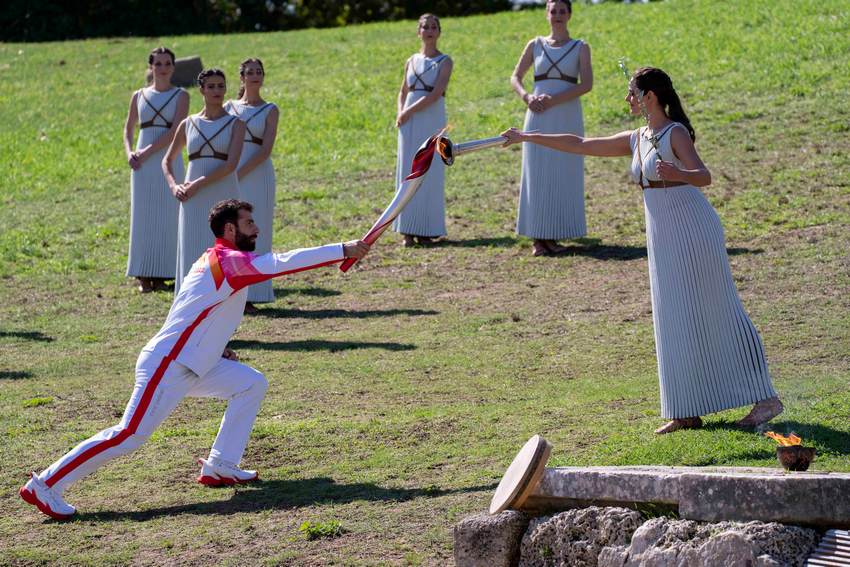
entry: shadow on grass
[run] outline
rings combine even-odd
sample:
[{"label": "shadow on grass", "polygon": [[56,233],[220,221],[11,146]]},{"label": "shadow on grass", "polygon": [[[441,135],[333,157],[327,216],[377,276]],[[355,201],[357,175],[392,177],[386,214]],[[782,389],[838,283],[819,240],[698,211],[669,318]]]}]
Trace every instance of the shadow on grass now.
[{"label": "shadow on grass", "polygon": [[[566,250],[550,257],[583,256],[600,260],[608,260],[629,261],[647,257],[647,247],[641,246],[602,245],[600,239],[584,238],[575,240],[573,244],[566,245]],[[727,248],[727,255],[732,256],[747,254],[763,254],[763,249],[736,248]]]},{"label": "shadow on grass", "polygon": [[511,247],[518,243],[519,239],[511,237],[492,237],[488,238],[480,238],[460,240],[456,240],[446,239],[438,242],[435,246],[448,247],[459,247],[463,248],[480,247],[500,248]]},{"label": "shadow on grass", "polygon": [[282,288],[274,288],[274,297],[279,298],[286,297],[291,295],[298,294],[311,297],[328,297],[342,295],[341,291],[330,289],[315,287],[286,287]]},{"label": "shadow on grass", "polygon": [[272,342],[237,340],[229,341],[229,347],[235,349],[282,351],[303,352],[322,351],[337,352],[349,350],[372,349],[382,349],[392,351],[408,351],[417,349],[416,345],[390,342],[364,342],[342,341],[310,340],[282,342]]},{"label": "shadow on grass", "polygon": [[34,377],[32,373],[28,371],[18,371],[4,370],[0,370],[0,380],[9,379],[7,380],[12,380],[29,378]]},{"label": "shadow on grass", "polygon": [[[806,423],[795,421],[775,420],[762,427],[766,431],[774,431],[783,435],[794,433],[801,437],[805,446],[813,445],[831,454],[842,455],[850,455],[850,432],[838,430],[825,425],[814,423]],[[740,428],[733,422],[728,421],[708,422],[702,429],[709,430],[720,430],[747,431]],[[768,458],[775,457],[775,451],[766,449],[762,452],[755,451],[751,454],[742,455],[742,458]]]},{"label": "shadow on grass", "polygon": [[[269,510],[283,510],[315,505],[338,505],[359,501],[382,502],[404,502],[419,498],[433,498],[451,494],[480,492],[494,490],[497,484],[484,485],[454,489],[442,489],[434,487],[409,489],[401,488],[387,488],[371,483],[338,484],[332,478],[320,477],[319,478],[264,481],[238,488],[229,500],[170,506],[136,511],[79,513],[74,517],[74,521],[145,521],[157,518],[184,514],[199,515],[222,515]],[[229,487],[215,490],[234,490]]]},{"label": "shadow on grass", "polygon": [[0,338],[10,337],[11,338],[16,338],[39,342],[52,342],[55,340],[53,337],[47,336],[40,332],[34,331],[0,331]]},{"label": "shadow on grass", "polygon": [[294,318],[315,319],[338,318],[347,318],[362,319],[380,317],[392,317],[402,315],[413,316],[436,315],[440,312],[432,310],[410,309],[364,310],[323,309],[315,310],[309,310],[278,308],[261,308],[254,316],[262,316],[274,318]]}]

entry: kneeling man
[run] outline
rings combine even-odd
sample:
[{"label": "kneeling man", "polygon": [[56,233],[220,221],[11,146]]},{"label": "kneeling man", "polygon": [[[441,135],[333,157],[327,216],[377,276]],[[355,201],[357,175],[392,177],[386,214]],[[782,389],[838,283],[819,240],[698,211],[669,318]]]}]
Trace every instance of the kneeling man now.
[{"label": "kneeling man", "polygon": [[120,423],[82,442],[40,474],[32,473],[31,478],[20,490],[21,497],[47,515],[57,519],[69,519],[76,509],[63,500],[63,492],[71,484],[114,458],[128,453],[141,446],[184,397],[212,397],[229,400],[219,430],[207,459],[201,459],[200,483],[213,486],[243,483],[258,479],[257,471],[238,468],[268,384],[262,373],[236,361],[235,353],[225,347],[241,320],[246,302],[248,286],[274,277],[334,264],[348,257],[361,259],[370,247],[360,240],[282,253],[252,254],[259,231],[252,218],[252,205],[236,199],[217,203],[210,212],[209,223],[217,241],[192,267],[174,301],[164,325],[143,349],[137,361],[135,387]]}]

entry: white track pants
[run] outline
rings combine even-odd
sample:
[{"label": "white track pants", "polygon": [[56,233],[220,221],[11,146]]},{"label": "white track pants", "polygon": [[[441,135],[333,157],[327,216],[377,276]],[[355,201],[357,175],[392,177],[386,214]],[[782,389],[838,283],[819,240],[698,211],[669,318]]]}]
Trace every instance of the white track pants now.
[{"label": "white track pants", "polygon": [[129,453],[142,445],[146,441],[161,422],[165,420],[184,397],[209,397],[229,400],[210,455],[236,465],[240,462],[268,383],[261,373],[243,364],[222,358],[203,378],[168,357],[158,353],[142,352],[137,362],[135,387],[120,423],[97,434],[82,442],[40,474],[39,478],[49,486],[62,492],[72,483],[95,470],[113,458]]}]

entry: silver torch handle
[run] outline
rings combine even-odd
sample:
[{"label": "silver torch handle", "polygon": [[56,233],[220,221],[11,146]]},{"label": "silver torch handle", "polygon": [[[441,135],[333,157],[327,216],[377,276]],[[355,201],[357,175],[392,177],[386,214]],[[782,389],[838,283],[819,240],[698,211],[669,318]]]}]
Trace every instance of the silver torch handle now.
[{"label": "silver torch handle", "polygon": [[496,146],[500,146],[506,142],[506,138],[499,136],[455,144],[453,146],[453,154],[456,156],[475,151]]},{"label": "silver torch handle", "polygon": [[438,145],[438,152],[443,160],[448,165],[452,165],[456,157],[463,154],[501,145],[506,142],[506,138],[501,136],[459,143],[453,143],[448,138],[442,137]]}]

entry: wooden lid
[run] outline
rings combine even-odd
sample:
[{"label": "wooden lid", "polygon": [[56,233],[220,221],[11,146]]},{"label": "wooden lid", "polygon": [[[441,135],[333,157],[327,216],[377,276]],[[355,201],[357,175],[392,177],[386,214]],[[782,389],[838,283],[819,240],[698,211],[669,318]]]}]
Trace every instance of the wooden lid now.
[{"label": "wooden lid", "polygon": [[520,509],[529,496],[539,483],[551,452],[552,446],[543,438],[539,435],[535,435],[525,443],[504,474],[491,501],[489,512],[495,514],[507,509]]}]

